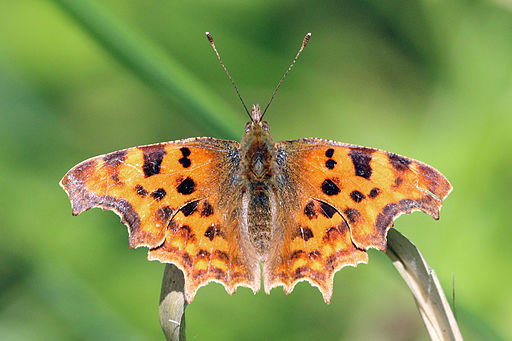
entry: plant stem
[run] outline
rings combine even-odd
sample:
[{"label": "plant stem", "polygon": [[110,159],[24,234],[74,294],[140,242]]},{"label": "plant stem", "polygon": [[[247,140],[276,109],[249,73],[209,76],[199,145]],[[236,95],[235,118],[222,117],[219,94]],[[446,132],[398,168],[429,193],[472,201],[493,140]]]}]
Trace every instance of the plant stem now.
[{"label": "plant stem", "polygon": [[185,309],[187,305],[184,295],[184,277],[182,271],[177,268],[174,264],[166,264],[162,281],[159,310],[160,323],[163,331],[168,341],[185,341]]},{"label": "plant stem", "polygon": [[388,248],[386,254],[392,261],[394,265],[409,287],[413,295],[419,311],[432,340],[454,340],[458,341],[463,339],[454,316],[434,270],[430,268],[423,256],[413,243],[395,229],[390,229],[387,236]]}]

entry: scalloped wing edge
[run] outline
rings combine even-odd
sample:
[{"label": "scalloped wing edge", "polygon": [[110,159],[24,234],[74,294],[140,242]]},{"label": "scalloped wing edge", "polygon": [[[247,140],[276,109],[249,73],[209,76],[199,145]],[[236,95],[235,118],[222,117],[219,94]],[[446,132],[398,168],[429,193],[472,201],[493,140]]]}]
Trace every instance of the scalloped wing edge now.
[{"label": "scalloped wing edge", "polygon": [[292,292],[297,284],[301,282],[308,282],[312,287],[316,287],[320,292],[326,304],[330,304],[333,292],[334,278],[337,272],[348,266],[356,268],[360,264],[368,264],[368,257],[365,251],[366,258],[362,260],[346,263],[341,263],[337,265],[326,279],[326,285],[322,285],[321,283],[315,281],[309,277],[304,277],[296,279],[289,284],[287,284],[281,281],[276,281],[271,284],[265,281],[264,286],[266,294],[270,294],[271,290],[278,287],[283,287],[283,291],[288,295]]},{"label": "scalloped wing edge", "polygon": [[261,274],[258,266],[258,274],[254,283],[246,282],[240,282],[233,285],[228,284],[223,281],[213,278],[209,278],[195,286],[191,284],[193,284],[192,280],[183,266],[177,262],[163,259],[157,256],[152,256],[149,251],[148,254],[147,259],[151,261],[158,261],[162,263],[174,264],[177,268],[181,270],[185,279],[185,289],[184,287],[185,298],[188,303],[191,303],[194,299],[197,292],[200,288],[207,285],[212,282],[216,283],[221,284],[229,295],[233,295],[237,291],[238,287],[244,287],[248,288],[252,290],[253,294],[255,294],[260,290],[261,286]]}]

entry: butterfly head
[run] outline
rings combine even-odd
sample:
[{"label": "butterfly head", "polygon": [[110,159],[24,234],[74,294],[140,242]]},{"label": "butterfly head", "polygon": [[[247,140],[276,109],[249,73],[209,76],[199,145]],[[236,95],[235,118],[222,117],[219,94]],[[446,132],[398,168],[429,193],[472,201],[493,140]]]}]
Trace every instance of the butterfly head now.
[{"label": "butterfly head", "polygon": [[267,122],[261,120],[263,115],[262,116],[261,110],[259,104],[257,104],[252,106],[251,115],[251,121],[246,124],[245,131],[246,133],[250,131],[250,130],[257,129],[261,130],[262,129],[267,132],[271,131]]}]

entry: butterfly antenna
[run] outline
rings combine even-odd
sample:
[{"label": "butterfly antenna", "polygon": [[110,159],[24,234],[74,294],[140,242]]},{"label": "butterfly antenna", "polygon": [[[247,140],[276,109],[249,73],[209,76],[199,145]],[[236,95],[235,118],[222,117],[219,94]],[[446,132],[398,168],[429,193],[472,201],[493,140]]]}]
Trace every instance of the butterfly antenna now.
[{"label": "butterfly antenna", "polygon": [[221,65],[225,71],[227,75],[231,81],[241,102],[242,103],[244,108],[248,115],[251,119],[252,121],[252,117],[247,108],[238,90],[236,85],[227,69],[222,61],[222,60],[215,46],[212,35],[208,32],[206,32],[206,35],[213,49],[216,54]]},{"label": "butterfly antenna", "polygon": [[299,56],[307,44],[311,36],[311,33],[307,33],[299,50],[297,54],[288,69],[283,76],[279,82],[272,95],[270,100],[266,106],[263,112],[262,117],[264,116],[267,110],[275,96],[281,84],[296,62]]}]

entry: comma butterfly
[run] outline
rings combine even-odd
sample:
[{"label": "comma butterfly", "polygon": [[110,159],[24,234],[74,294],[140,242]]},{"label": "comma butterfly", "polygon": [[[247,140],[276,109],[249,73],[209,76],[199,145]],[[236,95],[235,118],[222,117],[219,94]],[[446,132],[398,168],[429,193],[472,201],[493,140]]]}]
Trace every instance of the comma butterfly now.
[{"label": "comma butterfly", "polygon": [[[421,210],[437,219],[442,202],[452,189],[447,179],[435,169],[421,162],[381,150],[314,138],[275,142],[263,117],[281,83],[311,36],[307,34],[295,58],[276,88],[263,114],[258,105],[252,105],[251,121],[247,123],[241,143],[205,137],[187,139],[131,148],[91,158],[72,168],[60,183],[70,198],[74,216],[95,206],[114,211],[128,228],[130,248],[149,247],[148,259],[174,264],[183,271],[185,278],[185,297],[188,302],[192,301],[198,288],[214,281],[222,284],[231,295],[238,286],[250,287],[256,293],[260,288],[260,261],[263,265],[264,290],[268,294],[273,287],[283,286],[286,293],[290,293],[297,282],[305,280],[318,287],[327,303],[331,300],[334,274],[345,266],[368,262],[367,251],[370,247],[385,251],[387,231],[400,214]],[[207,37],[243,103],[241,96],[220,58],[211,35],[207,32]]]}]

